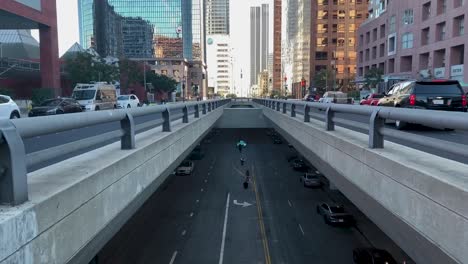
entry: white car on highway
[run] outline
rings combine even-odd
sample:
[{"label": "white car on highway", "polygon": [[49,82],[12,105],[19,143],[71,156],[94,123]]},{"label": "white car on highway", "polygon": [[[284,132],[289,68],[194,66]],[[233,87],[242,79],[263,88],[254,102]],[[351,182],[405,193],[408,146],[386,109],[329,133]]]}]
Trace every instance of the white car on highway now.
[{"label": "white car on highway", "polygon": [[135,108],[140,106],[140,102],[137,96],[133,94],[128,94],[130,95],[122,95],[118,96],[117,101],[118,108]]},{"label": "white car on highway", "polygon": [[190,175],[193,171],[194,167],[194,163],[192,161],[186,160],[187,161],[183,161],[180,166],[176,169],[176,174],[179,175]]},{"label": "white car on highway", "polygon": [[0,119],[13,119],[20,118],[20,110],[17,104],[8,96],[4,95],[0,95]]}]

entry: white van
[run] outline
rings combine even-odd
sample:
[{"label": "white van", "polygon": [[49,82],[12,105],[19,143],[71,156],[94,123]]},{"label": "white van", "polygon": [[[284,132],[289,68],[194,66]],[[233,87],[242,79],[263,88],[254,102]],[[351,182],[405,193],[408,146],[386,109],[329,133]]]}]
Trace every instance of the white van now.
[{"label": "white van", "polygon": [[96,111],[100,110],[113,109],[117,108],[117,98],[116,89],[114,85],[101,82],[96,83],[84,84],[77,84],[73,91],[72,98],[78,101],[84,111]]},{"label": "white van", "polygon": [[337,92],[329,91],[324,94],[322,98],[320,98],[319,102],[324,103],[330,103],[345,104],[352,103],[352,99],[348,99],[347,94],[342,92]]}]

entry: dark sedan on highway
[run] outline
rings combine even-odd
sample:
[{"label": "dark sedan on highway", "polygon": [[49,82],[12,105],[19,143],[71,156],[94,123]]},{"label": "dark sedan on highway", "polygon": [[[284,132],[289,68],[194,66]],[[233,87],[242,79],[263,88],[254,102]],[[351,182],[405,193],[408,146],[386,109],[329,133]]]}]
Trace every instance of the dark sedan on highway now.
[{"label": "dark sedan on highway", "polygon": [[292,161],[291,165],[294,170],[299,171],[307,171],[309,167],[307,165],[303,160],[299,159],[296,159]]},{"label": "dark sedan on highway", "polygon": [[354,218],[351,214],[346,212],[343,206],[337,205],[333,205],[325,203],[321,203],[323,204],[317,205],[317,213],[322,216],[323,216],[325,223],[332,225],[350,225],[354,224]]},{"label": "dark sedan on highway", "polygon": [[354,263],[359,264],[397,264],[397,263],[393,257],[386,251],[381,249],[373,248],[357,248],[353,250],[353,259]]},{"label": "dark sedan on highway", "polygon": [[76,100],[68,98],[59,98],[47,100],[35,107],[28,113],[29,117],[39,116],[54,115],[70,113],[82,112],[81,106]]}]

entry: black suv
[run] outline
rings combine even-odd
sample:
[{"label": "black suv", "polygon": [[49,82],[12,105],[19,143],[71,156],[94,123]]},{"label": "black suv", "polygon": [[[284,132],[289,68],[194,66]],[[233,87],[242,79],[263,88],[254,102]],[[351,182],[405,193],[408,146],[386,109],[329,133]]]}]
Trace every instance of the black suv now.
[{"label": "black suv", "polygon": [[[466,96],[461,86],[458,81],[446,80],[434,80],[432,81],[406,81],[395,84],[385,97],[379,100],[378,106],[401,107],[406,108],[427,109],[434,110],[457,111],[467,112],[467,103]],[[398,129],[403,129],[406,125],[404,122],[396,121],[396,125]]]}]

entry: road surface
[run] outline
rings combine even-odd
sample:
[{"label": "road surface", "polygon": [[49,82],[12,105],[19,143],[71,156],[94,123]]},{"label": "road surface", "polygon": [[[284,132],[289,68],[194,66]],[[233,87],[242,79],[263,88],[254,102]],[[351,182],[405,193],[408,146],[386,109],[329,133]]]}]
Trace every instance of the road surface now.
[{"label": "road surface", "polygon": [[[223,131],[209,144],[203,145],[206,155],[202,160],[196,161],[194,174],[187,176],[173,176],[152,196],[134,216],[102,250],[98,256],[99,263],[176,263],[225,264],[260,263],[352,263],[352,248],[373,245],[389,250],[399,261],[410,259],[396,245],[337,191],[304,188],[299,179],[301,174],[292,170],[285,158],[295,150],[288,148],[287,144],[273,145],[265,130],[250,130],[232,129]],[[320,201],[340,200],[357,219],[357,227],[350,228],[332,227],[325,224],[322,217],[316,215],[315,208]],[[240,165],[240,153],[234,144],[240,139],[247,141],[247,147],[241,155],[247,160],[244,166]],[[243,189],[244,173],[248,168],[252,179],[247,190]]]}]

